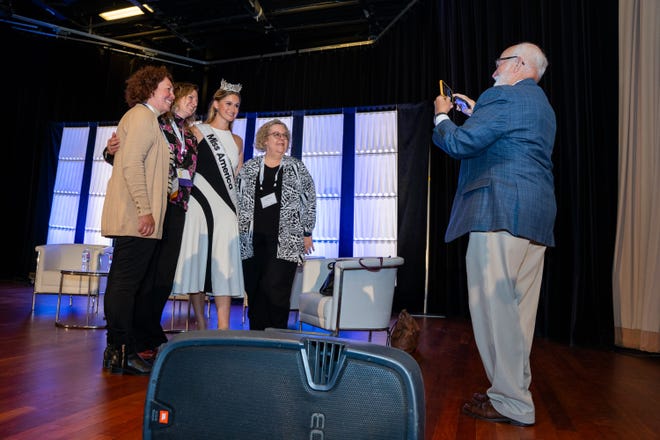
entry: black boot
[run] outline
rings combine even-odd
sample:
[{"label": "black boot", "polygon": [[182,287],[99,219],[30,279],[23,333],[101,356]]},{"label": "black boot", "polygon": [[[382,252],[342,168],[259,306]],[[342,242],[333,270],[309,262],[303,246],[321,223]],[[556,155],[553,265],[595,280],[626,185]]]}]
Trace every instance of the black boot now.
[{"label": "black boot", "polygon": [[134,351],[128,352],[125,345],[121,345],[121,351],[117,358],[117,362],[110,362],[110,369],[113,374],[138,375],[149,375],[151,371],[151,366],[146,362]]},{"label": "black boot", "polygon": [[103,369],[109,370],[114,363],[116,365],[120,363],[120,351],[116,346],[112,345],[108,345],[104,351],[103,358]]}]

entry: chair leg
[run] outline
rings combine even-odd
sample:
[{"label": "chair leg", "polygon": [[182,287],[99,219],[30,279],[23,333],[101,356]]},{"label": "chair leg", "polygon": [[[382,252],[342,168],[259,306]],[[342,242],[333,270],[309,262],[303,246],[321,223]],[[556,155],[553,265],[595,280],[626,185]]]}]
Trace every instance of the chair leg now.
[{"label": "chair leg", "polygon": [[244,296],[242,308],[242,325],[244,325],[245,324],[247,311],[248,305],[248,299],[246,293]]},{"label": "chair leg", "polygon": [[174,297],[172,298],[171,317],[171,321],[170,330],[173,331],[174,331],[174,317],[176,302],[176,297]]},{"label": "chair leg", "polygon": [[185,299],[181,299],[176,295],[172,295],[168,298],[168,302],[171,302],[171,310],[170,325],[169,329],[165,330],[164,329],[165,333],[181,333],[189,330],[190,310],[190,299],[188,299],[188,303],[187,316],[185,325],[184,329],[175,327],[175,314],[182,315],[182,303]]},{"label": "chair leg", "polygon": [[191,310],[191,304],[190,298],[188,298],[187,311],[186,325],[185,327],[186,331],[189,331],[189,326]]}]

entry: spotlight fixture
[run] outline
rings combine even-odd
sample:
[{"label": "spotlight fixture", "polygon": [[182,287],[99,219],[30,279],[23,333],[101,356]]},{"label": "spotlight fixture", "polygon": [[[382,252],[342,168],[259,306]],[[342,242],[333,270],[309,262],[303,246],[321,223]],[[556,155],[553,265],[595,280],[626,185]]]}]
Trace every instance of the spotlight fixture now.
[{"label": "spotlight fixture", "polygon": [[[100,17],[107,21],[117,20],[131,17],[144,14],[143,10],[137,6],[130,7],[108,11],[99,14]],[[150,8],[146,3],[141,6],[148,11],[153,13],[153,9]]]}]

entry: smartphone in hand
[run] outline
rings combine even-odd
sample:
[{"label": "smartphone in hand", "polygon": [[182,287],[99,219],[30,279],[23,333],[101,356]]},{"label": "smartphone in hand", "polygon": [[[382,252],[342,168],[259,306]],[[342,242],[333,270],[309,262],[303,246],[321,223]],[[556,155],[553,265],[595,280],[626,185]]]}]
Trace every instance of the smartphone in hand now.
[{"label": "smartphone in hand", "polygon": [[451,88],[442,80],[439,80],[439,85],[440,95],[443,96],[449,97],[451,101],[453,98],[453,92]]},{"label": "smartphone in hand", "polygon": [[458,107],[460,111],[464,113],[471,108],[470,104],[461,98],[454,96],[452,89],[447,84],[447,83],[442,80],[439,81],[440,95],[445,96],[449,98],[453,104],[454,104]]},{"label": "smartphone in hand", "polygon": [[470,109],[472,109],[471,108],[470,104],[461,98],[457,97],[454,97],[453,100],[454,104],[458,107],[460,111],[464,113]]}]

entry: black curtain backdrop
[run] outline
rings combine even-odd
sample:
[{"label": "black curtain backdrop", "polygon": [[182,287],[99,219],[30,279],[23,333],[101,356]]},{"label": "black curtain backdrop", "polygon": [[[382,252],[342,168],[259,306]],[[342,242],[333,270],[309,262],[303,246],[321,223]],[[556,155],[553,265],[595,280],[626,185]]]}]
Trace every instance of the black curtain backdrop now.
[{"label": "black curtain backdrop", "polygon": [[427,233],[426,226],[429,150],[423,147],[430,144],[432,123],[428,122],[433,116],[433,106],[428,102],[412,105],[397,105],[398,153],[398,255],[405,257],[405,263],[398,271],[397,283],[393,306],[394,310],[407,309],[412,313],[424,313]]},{"label": "black curtain backdrop", "polygon": [[[508,46],[525,40],[537,43],[545,50],[551,63],[541,83],[557,113],[558,129],[553,156],[558,214],[555,229],[557,247],[547,251],[545,274],[536,332],[573,345],[612,346],[613,332],[611,275],[616,223],[617,177],[617,46],[617,0],[420,0],[373,46],[212,65],[205,68],[170,67],[176,80],[194,82],[202,86],[200,109],[204,109],[221,78],[244,84],[242,111],[278,111],[386,105],[410,103],[429,108],[438,91],[438,79],[445,79],[454,89],[475,98],[492,83],[493,60]],[[45,242],[49,212],[40,201],[41,179],[53,179],[51,174],[42,175],[42,163],[50,152],[49,126],[54,122],[118,120],[126,109],[123,99],[124,82],[130,73],[147,62],[77,42],[59,40],[19,32],[1,23],[0,36],[4,42],[3,77],[8,90],[7,158],[8,228],[7,248],[0,269],[2,278],[25,279],[34,266],[34,246]],[[430,144],[431,109],[427,121],[419,109],[419,117],[418,150],[411,143],[401,142],[399,172],[427,174],[421,159],[430,155],[430,245],[428,313],[468,317],[464,261],[466,238],[447,244],[443,240],[456,184],[458,164]],[[403,190],[407,201],[399,206],[399,218],[416,225],[425,215],[427,193],[418,182],[410,181]],[[424,264],[422,231],[401,230],[399,236],[407,241],[403,246],[414,254],[405,264]],[[418,280],[397,303],[419,311],[424,292],[424,280]],[[419,200],[411,200],[419,190]]]}]

